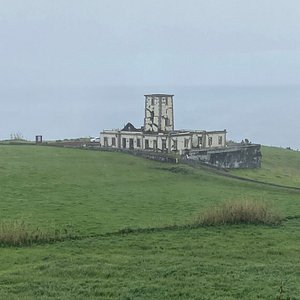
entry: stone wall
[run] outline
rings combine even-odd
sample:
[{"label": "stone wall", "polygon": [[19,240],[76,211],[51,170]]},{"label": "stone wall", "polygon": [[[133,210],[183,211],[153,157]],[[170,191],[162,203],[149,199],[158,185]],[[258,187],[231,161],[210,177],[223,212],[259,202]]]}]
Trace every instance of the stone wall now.
[{"label": "stone wall", "polygon": [[245,145],[239,144],[236,145],[219,149],[212,149],[194,150],[189,153],[188,159],[196,161],[212,166],[219,168],[226,169],[260,168],[262,155],[260,149],[262,145],[254,144],[247,144]]},{"label": "stone wall", "polygon": [[[142,157],[148,159],[162,162],[173,163],[178,163],[179,161],[179,159],[171,155],[166,154],[157,152],[153,152],[152,150],[147,151],[145,150],[135,150],[125,149],[121,149],[103,148],[104,147],[98,148],[93,148],[96,150],[112,152],[120,152],[125,153],[136,156]],[[90,148],[91,150],[91,147],[87,148],[89,149]]]}]

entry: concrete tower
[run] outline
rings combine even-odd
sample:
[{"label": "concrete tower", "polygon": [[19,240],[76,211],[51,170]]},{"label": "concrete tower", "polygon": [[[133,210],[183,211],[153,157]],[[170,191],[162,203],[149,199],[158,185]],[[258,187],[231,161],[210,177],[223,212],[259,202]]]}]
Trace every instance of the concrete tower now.
[{"label": "concrete tower", "polygon": [[173,99],[174,95],[162,94],[151,94],[149,95],[145,95],[145,107],[144,130],[147,132],[165,132],[174,131],[174,122]]}]

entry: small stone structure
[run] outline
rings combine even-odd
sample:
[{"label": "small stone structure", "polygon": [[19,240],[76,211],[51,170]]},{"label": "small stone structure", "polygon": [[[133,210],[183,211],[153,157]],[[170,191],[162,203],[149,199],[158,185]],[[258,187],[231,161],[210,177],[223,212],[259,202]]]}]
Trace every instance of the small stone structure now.
[{"label": "small stone structure", "polygon": [[43,142],[43,140],[42,135],[36,135],[35,140],[36,144],[39,144]]}]

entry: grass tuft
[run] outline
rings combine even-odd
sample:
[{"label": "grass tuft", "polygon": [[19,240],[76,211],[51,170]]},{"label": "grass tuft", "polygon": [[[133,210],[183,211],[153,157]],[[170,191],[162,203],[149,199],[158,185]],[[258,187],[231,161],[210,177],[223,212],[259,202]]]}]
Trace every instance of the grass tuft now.
[{"label": "grass tuft", "polygon": [[66,229],[60,230],[55,229],[52,231],[48,230],[48,231],[43,230],[37,227],[33,228],[23,221],[4,221],[0,222],[0,245],[5,246],[23,246],[35,244],[40,244],[61,241],[74,237],[73,233]]},{"label": "grass tuft", "polygon": [[278,225],[282,223],[283,219],[281,215],[272,208],[269,204],[262,202],[251,200],[246,200],[240,201],[232,200],[223,203],[218,207],[206,211],[202,214],[197,217],[195,221],[195,225],[209,226],[220,225],[248,224],[253,224],[257,225],[261,224],[270,225]]}]

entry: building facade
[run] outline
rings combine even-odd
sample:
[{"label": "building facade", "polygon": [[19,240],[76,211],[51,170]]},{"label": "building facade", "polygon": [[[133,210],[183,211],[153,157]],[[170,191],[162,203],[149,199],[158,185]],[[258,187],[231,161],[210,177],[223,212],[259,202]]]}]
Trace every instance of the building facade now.
[{"label": "building facade", "polygon": [[173,95],[163,94],[151,94],[145,96],[145,109],[144,126],[138,129],[129,122],[122,130],[105,130],[100,133],[100,141],[101,147],[109,148],[137,150],[151,151],[182,154],[187,153],[194,149],[217,148],[225,147],[226,143],[226,130],[218,131],[192,130],[174,130],[174,123]]}]

